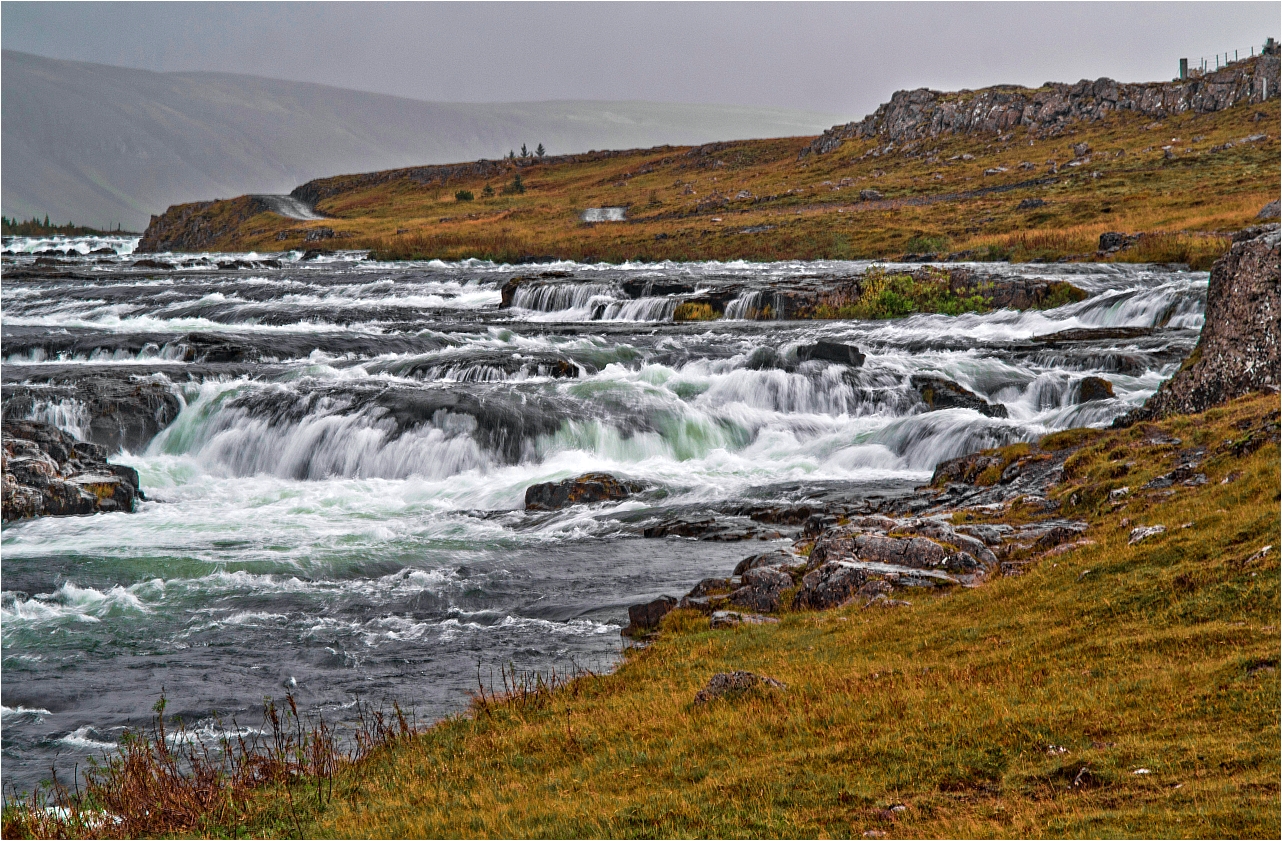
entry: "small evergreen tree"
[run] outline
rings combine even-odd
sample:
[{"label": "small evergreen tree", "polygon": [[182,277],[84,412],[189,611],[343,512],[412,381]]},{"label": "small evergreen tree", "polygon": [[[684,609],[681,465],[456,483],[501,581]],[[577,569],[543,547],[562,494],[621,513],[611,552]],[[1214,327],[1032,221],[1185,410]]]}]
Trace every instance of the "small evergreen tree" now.
[{"label": "small evergreen tree", "polygon": [[483,189],[482,192],[483,197],[488,198],[493,196],[495,192],[490,184],[486,184]]},{"label": "small evergreen tree", "polygon": [[528,158],[530,155],[525,144],[523,142],[521,149],[521,158]]},{"label": "small evergreen tree", "polygon": [[510,149],[508,157],[510,160],[514,160],[516,156],[515,151],[511,150]]},{"label": "small evergreen tree", "polygon": [[474,195],[471,191],[465,190],[460,190],[455,193],[456,202],[466,202],[474,200]]},{"label": "small evergreen tree", "polygon": [[539,143],[535,151],[536,156],[540,158],[545,157],[546,151],[542,143]]}]

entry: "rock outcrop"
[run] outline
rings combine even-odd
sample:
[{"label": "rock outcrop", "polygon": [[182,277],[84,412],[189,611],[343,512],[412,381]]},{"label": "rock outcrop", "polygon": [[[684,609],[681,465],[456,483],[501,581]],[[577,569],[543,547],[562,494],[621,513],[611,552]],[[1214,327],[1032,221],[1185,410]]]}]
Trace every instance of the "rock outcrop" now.
[{"label": "rock outcrop", "polygon": [[221,240],[237,233],[241,224],[252,217],[271,209],[262,200],[254,196],[242,196],[234,199],[206,201],[170,206],[162,215],[153,215],[135,251],[139,253],[178,251],[190,252],[219,250],[218,245]]},{"label": "rock outcrop", "polygon": [[1206,319],[1197,345],[1178,373],[1163,384],[1144,406],[1117,420],[1113,426],[1124,426],[1138,421],[1199,412],[1249,393],[1279,387],[1279,319],[1282,314],[1280,305],[1279,228],[1276,224],[1239,232],[1230,250],[1213,265],[1207,296]]},{"label": "rock outcrop", "polygon": [[105,512],[133,512],[136,500],[143,499],[137,472],[128,466],[107,464],[105,448],[95,444],[79,441],[55,427],[35,421],[5,422],[2,439],[2,518],[6,522],[49,515],[75,515]]},{"label": "rock outcrop", "polygon": [[927,89],[900,91],[865,119],[831,128],[800,152],[801,156],[830,153],[848,139],[871,139],[900,144],[956,133],[983,133],[994,135],[1020,128],[1050,133],[1074,121],[1094,121],[1114,113],[1131,112],[1156,120],[1188,112],[1211,113],[1245,103],[1259,103],[1279,96],[1279,58],[1275,55],[1260,55],[1195,78],[1170,82],[1125,84],[1109,79],[1083,80],[1075,84],[1047,83],[1037,90],[1005,85],[970,91],[943,93]]}]

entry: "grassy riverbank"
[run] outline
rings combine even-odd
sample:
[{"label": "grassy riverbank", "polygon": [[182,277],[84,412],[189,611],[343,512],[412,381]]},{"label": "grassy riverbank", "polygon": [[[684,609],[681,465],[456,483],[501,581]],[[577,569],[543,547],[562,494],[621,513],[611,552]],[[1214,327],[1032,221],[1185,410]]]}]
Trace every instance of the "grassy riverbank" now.
[{"label": "grassy riverbank", "polygon": [[[252,790],[222,818],[193,827],[199,834],[388,837],[802,836],[806,837],[1147,836],[1275,837],[1279,832],[1279,499],[1278,396],[1265,394],[1193,416],[1119,430],[1058,433],[1045,448],[1078,447],[1052,497],[1090,524],[1085,545],[1015,558],[1025,573],[1001,577],[975,589],[908,595],[911,607],[784,613],[779,624],[712,631],[702,615],[676,610],[653,645],[629,653],[615,673],[475,703],[473,710],[340,768],[320,806],[308,785]],[[788,687],[695,707],[691,699],[713,674],[738,668],[777,678]],[[1206,484],[1144,490],[1144,483],[1171,470],[1178,452],[1202,447]],[[998,512],[957,512],[958,520],[1022,521],[1031,516],[1018,506]],[[1131,544],[1132,528],[1165,524],[1165,533]],[[1109,492],[1124,485],[1132,492],[1110,502]]]},{"label": "grassy riverbank", "polygon": [[[898,610],[855,609],[785,615],[780,625],[711,632],[702,616],[672,614],[658,643],[630,655],[615,675],[578,681],[566,690],[528,703],[492,704],[434,729],[426,737],[369,761],[304,832],[340,836],[862,836],[868,829],[898,836],[1277,836],[1279,829],[1278,446],[1271,442],[1247,456],[1234,456],[1232,446],[1279,402],[1274,395],[1160,425],[1187,445],[1225,450],[1204,463],[1208,485],[1138,493],[1116,509],[1089,486],[1119,484],[1117,447],[1136,465],[1124,481],[1135,488],[1164,469],[1172,448],[1141,444],[1132,430],[1094,433],[1073,469],[1081,478],[1062,492],[1099,501],[1086,513],[1094,545],[1034,563],[1025,574],[947,595],[910,597],[914,605]],[[743,668],[784,681],[788,689],[695,708],[690,701],[713,673]],[[1165,523],[1167,534],[1128,546],[1132,526]]]},{"label": "grassy riverbank", "polygon": [[[1182,262],[1204,269],[1228,247],[1227,233],[1251,225],[1263,205],[1277,198],[1279,174],[1279,100],[1207,114],[1186,114],[1156,122],[1127,112],[1096,123],[1075,123],[1057,137],[1040,137],[1020,129],[999,137],[970,135],[944,136],[883,153],[881,140],[850,140],[829,154],[797,157],[811,138],[790,138],[581,155],[570,161],[526,161],[452,167],[447,178],[415,170],[337,177],[314,182],[326,220],[299,223],[264,211],[248,199],[174,209],[174,226],[217,232],[206,249],[275,251],[287,248],[369,248],[381,259],[491,259],[510,262],[551,257],[589,261],[667,260],[898,259],[907,254],[986,260],[1102,259],[1135,262]],[[1097,256],[1101,232],[1148,233],[1117,253]],[[583,208],[627,207],[627,222],[581,223]],[[524,192],[505,190],[519,174]],[[1084,142],[1091,150],[1084,159],[1072,150]]]}]

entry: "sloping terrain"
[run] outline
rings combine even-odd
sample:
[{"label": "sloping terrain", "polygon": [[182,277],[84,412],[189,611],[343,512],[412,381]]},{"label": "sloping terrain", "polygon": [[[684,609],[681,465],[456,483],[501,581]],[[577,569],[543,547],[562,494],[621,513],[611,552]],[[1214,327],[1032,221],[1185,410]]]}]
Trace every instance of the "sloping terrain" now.
[{"label": "sloping terrain", "polygon": [[[330,219],[299,224],[246,201],[180,205],[154,220],[140,247],[144,250],[282,250],[294,248],[370,248],[384,258],[488,258],[513,262],[550,257],[591,261],[733,259],[899,258],[932,259],[1115,259],[1189,263],[1204,269],[1228,246],[1228,233],[1253,224],[1265,205],[1277,199],[1279,172],[1278,61],[1270,56],[1241,62],[1193,83],[1153,83],[1146,108],[1103,107],[1113,90],[1099,83],[1021,92],[1002,87],[933,98],[932,102],[878,110],[883,117],[833,129],[822,137],[733,142],[534,159],[493,160],[320,178],[292,191]],[[906,120],[914,108],[953,113],[960,98],[1003,111],[998,123]],[[583,213],[602,207],[621,208],[622,223]]]},{"label": "sloping terrain", "polygon": [[3,51],[3,210],[6,216],[43,216],[106,228],[142,229],[152,215],[177,202],[250,193],[285,193],[299,183],[323,175],[500,155],[526,144],[560,152],[669,143],[700,143],[716,139],[814,134],[833,121],[832,115],[774,109],[633,102],[432,103],[318,85],[223,73],[164,73],[51,59],[8,50]]}]

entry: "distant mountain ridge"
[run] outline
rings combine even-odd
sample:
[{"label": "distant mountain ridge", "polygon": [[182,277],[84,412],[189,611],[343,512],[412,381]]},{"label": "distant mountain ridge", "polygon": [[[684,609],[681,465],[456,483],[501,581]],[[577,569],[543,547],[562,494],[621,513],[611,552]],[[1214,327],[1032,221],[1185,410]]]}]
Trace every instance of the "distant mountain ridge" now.
[{"label": "distant mountain ridge", "polygon": [[731,106],[579,101],[487,104],[433,103],[312,84],[225,73],[164,73],[52,59],[4,49],[0,71],[0,149],[5,167],[0,199],[5,216],[50,215],[51,219],[103,227],[144,228],[153,214],[192,199],[257,193],[286,193],[299,184],[324,176],[501,156],[524,143],[561,153],[765,137],[816,135],[840,119],[834,115],[788,110]]}]

